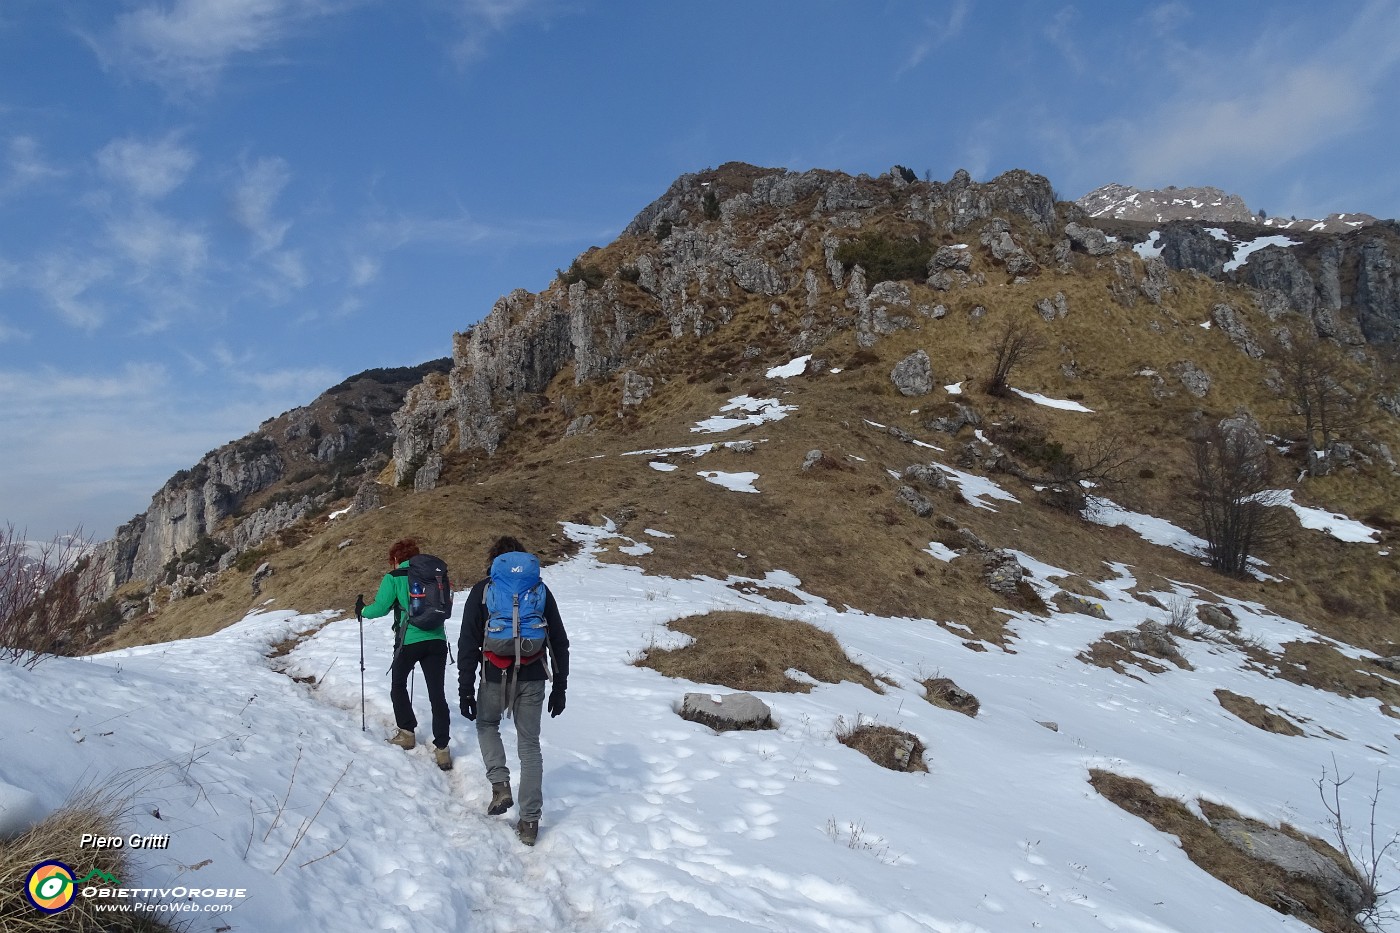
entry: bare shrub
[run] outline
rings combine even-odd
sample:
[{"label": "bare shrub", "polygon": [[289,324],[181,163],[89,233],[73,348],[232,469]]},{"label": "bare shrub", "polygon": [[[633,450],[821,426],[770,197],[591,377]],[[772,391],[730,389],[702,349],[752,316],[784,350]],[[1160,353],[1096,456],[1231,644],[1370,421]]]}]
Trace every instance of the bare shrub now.
[{"label": "bare shrub", "polygon": [[994,396],[1004,396],[1008,389],[1008,381],[1014,368],[1027,358],[1045,349],[1046,341],[1025,322],[1010,320],[1002,327],[993,351],[994,357],[993,371],[985,383],[985,393]]},{"label": "bare shrub", "polygon": [[1385,840],[1385,830],[1377,831],[1376,812],[1381,789],[1378,771],[1374,791],[1367,797],[1370,805],[1367,824],[1360,828],[1361,837],[1357,839],[1357,831],[1346,822],[1340,795],[1341,788],[1352,779],[1353,775],[1342,778],[1334,756],[1331,769],[1324,768],[1322,776],[1315,782],[1329,819],[1338,848],[1360,877],[1370,902],[1356,918],[1366,929],[1380,931],[1388,921],[1395,919],[1395,912],[1384,903],[1390,896],[1400,890],[1400,885],[1379,889],[1380,870],[1390,850],[1400,844],[1400,831],[1393,831]]},{"label": "bare shrub", "polygon": [[1228,575],[1242,577],[1247,574],[1251,557],[1276,536],[1280,527],[1276,499],[1269,490],[1272,469],[1265,445],[1248,431],[1240,428],[1231,429],[1218,424],[1198,432],[1191,441],[1193,465],[1192,490],[1201,532],[1207,543],[1206,554],[1210,566]]},{"label": "bare shrub", "polygon": [[83,573],[90,544],[80,528],[69,534],[60,534],[42,542],[32,542],[12,524],[6,523],[0,530],[0,660],[32,667],[48,656],[75,650],[80,615],[94,600],[97,583],[96,575]]}]

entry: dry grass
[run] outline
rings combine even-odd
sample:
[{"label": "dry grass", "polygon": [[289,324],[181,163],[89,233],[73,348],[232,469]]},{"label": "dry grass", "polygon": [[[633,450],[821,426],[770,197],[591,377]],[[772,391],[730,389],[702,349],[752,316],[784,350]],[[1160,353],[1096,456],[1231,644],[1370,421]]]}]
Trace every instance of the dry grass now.
[{"label": "dry grass", "polygon": [[1222,707],[1244,721],[1262,730],[1289,736],[1300,736],[1306,734],[1294,722],[1272,711],[1266,706],[1251,698],[1223,689],[1217,689],[1214,694]]},{"label": "dry grass", "polygon": [[849,660],[835,636],[808,623],[746,612],[718,611],[672,621],[668,627],[692,636],[693,643],[677,649],[650,648],[634,663],[657,671],[666,676],[747,691],[810,693],[811,685],[788,678],[786,670],[796,669],[819,681],[833,684],[847,679],[882,693],[869,671]]},{"label": "dry grass", "polygon": [[[1326,933],[1363,933],[1362,928],[1315,885],[1290,876],[1272,865],[1249,858],[1226,842],[1207,822],[1197,817],[1180,801],[1158,795],[1146,782],[1100,770],[1091,770],[1090,783],[1099,793],[1128,812],[1140,817],[1159,830],[1176,837],[1190,860],[1219,880],[1256,901],[1282,913],[1290,914]],[[1333,860],[1347,872],[1356,873],[1340,854],[1324,842],[1286,825],[1276,828],[1306,843]],[[1231,810],[1201,801],[1202,811],[1211,819],[1242,819]]]},{"label": "dry grass", "polygon": [[123,799],[102,790],[86,791],[18,837],[0,841],[0,929],[12,933],[39,933],[43,931],[70,931],[76,933],[155,933],[173,928],[143,913],[96,912],[93,899],[76,896],[72,906],[54,915],[41,914],[24,898],[25,880],[31,870],[42,861],[57,860],[71,867],[78,882],[91,870],[100,870],[122,881],[128,881],[130,868],[125,849],[78,848],[83,833],[104,836],[120,835],[126,809]]},{"label": "dry grass", "polygon": [[887,769],[902,772],[929,771],[923,757],[926,749],[922,741],[911,733],[893,727],[862,720],[859,716],[854,727],[842,721],[838,723],[836,738],[843,744],[860,752],[876,764]]},{"label": "dry grass", "polygon": [[1326,643],[1310,642],[1287,642],[1282,657],[1252,646],[1244,647],[1254,667],[1264,673],[1298,684],[1348,697],[1375,698],[1385,706],[1400,707],[1400,686],[1364,661],[1349,657]]}]

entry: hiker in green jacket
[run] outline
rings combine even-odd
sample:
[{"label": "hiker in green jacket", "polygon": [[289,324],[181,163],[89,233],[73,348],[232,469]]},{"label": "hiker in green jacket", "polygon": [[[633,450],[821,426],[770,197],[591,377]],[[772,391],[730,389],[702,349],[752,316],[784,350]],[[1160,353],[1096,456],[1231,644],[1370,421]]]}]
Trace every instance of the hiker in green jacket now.
[{"label": "hiker in green jacket", "polygon": [[383,578],[374,601],[362,607],[363,618],[378,618],[394,612],[395,650],[390,670],[391,686],[390,695],[398,731],[389,741],[406,750],[415,748],[417,720],[408,691],[408,679],[415,665],[421,667],[431,706],[434,754],[437,765],[444,771],[452,769],[452,759],[448,747],[450,739],[450,708],[445,696],[444,680],[448,654],[448,645],[444,628],[424,629],[408,624],[409,586],[407,571],[410,559],[421,553],[415,539],[405,538],[396,542],[389,550],[389,563],[392,569]]}]

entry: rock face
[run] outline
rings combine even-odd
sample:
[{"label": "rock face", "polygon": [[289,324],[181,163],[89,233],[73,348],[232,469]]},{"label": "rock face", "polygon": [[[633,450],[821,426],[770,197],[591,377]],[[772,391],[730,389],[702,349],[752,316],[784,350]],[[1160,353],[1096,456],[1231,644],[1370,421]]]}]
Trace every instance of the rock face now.
[{"label": "rock face", "polygon": [[424,376],[446,371],[446,359],[414,368],[370,371],[348,379],[303,408],[294,409],[263,424],[256,432],[206,454],[196,465],[173,476],[153,497],[147,510],[118,528],[111,539],[96,547],[90,571],[95,577],[97,598],[101,600],[132,580],[150,585],[179,576],[196,578],[229,566],[240,554],[338,498],[351,495],[362,480],[388,461],[393,416],[409,391],[424,392]]},{"label": "rock face", "polygon": [[[1052,260],[1036,253],[1032,237],[1049,237],[1059,226],[1052,188],[1045,178],[1018,169],[981,184],[960,170],[946,183],[910,181],[901,171],[871,179],[818,170],[801,173],[730,163],[711,171],[681,176],[661,198],[644,208],[623,231],[633,257],[621,264],[602,259],[602,251],[585,252],[572,267],[588,275],[567,275],[539,295],[519,290],[503,297],[477,326],[455,336],[451,372],[443,384],[411,394],[395,418],[394,477],[403,485],[425,464],[428,450],[495,452],[523,412],[563,368],[572,366],[575,385],[608,378],[627,368],[640,371],[631,356],[634,338],[660,327],[675,337],[704,336],[731,319],[739,305],[757,300],[768,302],[773,329],[791,334],[794,347],[814,345],[834,330],[854,326],[861,346],[938,318],[938,310],[913,303],[906,281],[869,282],[859,266],[847,267],[836,255],[867,219],[888,214],[896,191],[898,219],[923,229],[927,238],[942,233],[985,244],[985,256],[1016,277]],[[934,250],[928,266],[962,282],[974,281],[975,246]],[[807,258],[814,253],[823,257],[823,267],[807,268]],[[627,404],[638,397],[634,380],[626,384]]]},{"label": "rock face", "polygon": [[1334,213],[1323,219],[1272,218],[1253,214],[1240,197],[1212,187],[1141,189],[1119,184],[1108,184],[1088,193],[1074,202],[1092,217],[1160,223],[1175,220],[1192,220],[1211,223],[1251,223],[1270,230],[1293,230],[1313,232],[1345,233],[1378,222],[1372,215],[1359,213]]}]

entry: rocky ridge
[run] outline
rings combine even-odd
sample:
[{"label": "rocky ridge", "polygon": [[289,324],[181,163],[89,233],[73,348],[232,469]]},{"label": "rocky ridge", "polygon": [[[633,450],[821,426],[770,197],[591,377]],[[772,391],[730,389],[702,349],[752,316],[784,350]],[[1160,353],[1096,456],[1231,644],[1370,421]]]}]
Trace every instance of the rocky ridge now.
[{"label": "rocky ridge", "polygon": [[1271,229],[1315,233],[1319,232],[1336,233],[1346,232],[1377,222],[1375,217],[1362,213],[1334,213],[1321,220],[1273,217],[1251,211],[1241,197],[1211,186],[1178,188],[1171,185],[1163,189],[1144,189],[1113,183],[1093,190],[1075,201],[1092,218],[1163,223],[1182,220],[1204,222],[1256,224]]}]

